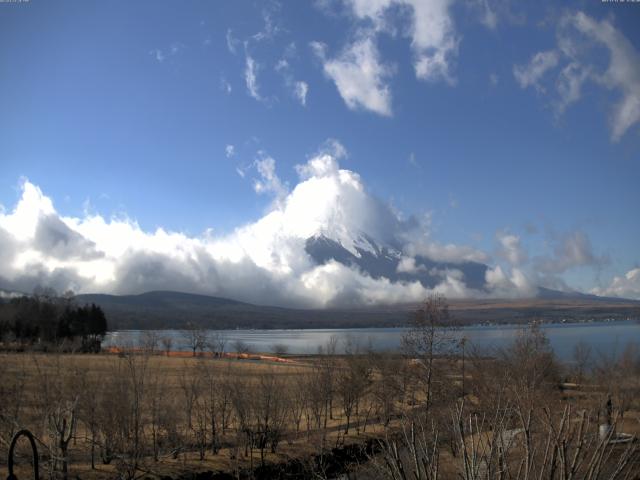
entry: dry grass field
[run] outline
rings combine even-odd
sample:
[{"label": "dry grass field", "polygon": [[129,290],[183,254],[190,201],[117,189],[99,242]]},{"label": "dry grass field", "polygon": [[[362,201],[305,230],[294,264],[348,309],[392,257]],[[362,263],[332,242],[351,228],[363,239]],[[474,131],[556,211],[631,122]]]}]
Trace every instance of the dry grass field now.
[{"label": "dry grass field", "polygon": [[[91,435],[91,422],[102,423],[98,410],[121,410],[122,419],[106,411],[104,421],[131,421],[132,412],[126,411],[136,399],[122,389],[122,383],[144,390],[140,411],[141,435],[147,445],[140,447],[138,469],[154,476],[172,476],[191,471],[236,471],[257,466],[262,461],[255,445],[247,452],[242,448],[246,440],[235,408],[242,410],[242,399],[233,396],[244,396],[248,404],[258,400],[271,386],[274,403],[269,406],[246,405],[254,417],[274,415],[276,424],[267,428],[278,429],[278,449],[265,448],[264,459],[265,463],[280,463],[317,454],[323,449],[351,443],[362,443],[368,438],[381,435],[384,429],[380,420],[379,410],[370,396],[358,400],[358,412],[351,412],[349,433],[345,434],[347,421],[339,398],[330,399],[331,405],[303,405],[304,390],[317,389],[325,371],[333,375],[344,368],[340,359],[331,360],[330,366],[312,357],[284,362],[200,357],[132,354],[126,356],[114,354],[23,354],[0,354],[5,411],[15,416],[15,428],[28,428],[36,435],[41,453],[46,457],[52,440],[46,424],[53,405],[75,402],[76,416],[75,430],[67,452],[71,478],[113,478],[122,474],[116,455],[108,464],[104,464],[99,451],[105,443],[104,434]],[[211,414],[218,421],[217,452],[211,452]],[[150,444],[154,428],[163,439],[155,460]],[[6,465],[8,422],[4,422],[1,465]],[[167,445],[171,429],[179,438],[174,439],[177,447]],[[24,464],[28,456],[20,449],[22,461],[18,471],[26,471]],[[158,416],[169,415],[170,419],[156,420],[153,411],[161,410]],[[95,466],[91,469],[90,452],[94,443]],[[197,444],[199,435],[208,435],[202,446]],[[401,402],[395,401],[394,412]],[[93,430],[105,430],[102,425]],[[265,386],[265,379],[273,379]],[[328,415],[322,408],[330,408]]]},{"label": "dry grass field", "polygon": [[[44,478],[79,478],[83,479],[184,478],[199,472],[224,472],[232,478],[272,478],[288,471],[289,478],[333,478],[348,471],[351,478],[399,478],[393,468],[411,471],[419,464],[435,470],[415,472],[418,480],[425,478],[500,478],[482,475],[499,465],[514,478],[522,478],[522,468],[530,468],[529,478],[564,478],[562,458],[578,453],[573,478],[639,479],[640,462],[637,439],[615,447],[597,435],[601,424],[611,422],[616,433],[640,436],[640,355],[632,348],[615,361],[568,367],[557,364],[541,332],[534,328],[496,358],[468,356],[465,363],[461,358],[436,356],[432,353],[405,357],[355,351],[345,355],[274,358],[217,358],[212,355],[193,356],[144,351],[92,354],[0,353],[0,468],[6,468],[6,453],[12,433],[26,427],[36,435]],[[17,459],[19,478],[29,478],[28,454],[22,442]],[[374,450],[341,456],[340,463],[333,456],[349,450],[354,445],[374,445]],[[597,458],[604,477],[588,473],[590,458]],[[616,461],[625,464],[616,474]]]}]

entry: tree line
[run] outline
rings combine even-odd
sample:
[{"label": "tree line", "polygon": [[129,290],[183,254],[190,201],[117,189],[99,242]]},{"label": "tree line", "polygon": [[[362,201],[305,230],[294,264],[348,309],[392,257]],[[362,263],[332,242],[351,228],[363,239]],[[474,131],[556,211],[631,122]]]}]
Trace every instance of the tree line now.
[{"label": "tree line", "polygon": [[78,305],[74,302],[72,294],[58,296],[55,292],[38,290],[33,295],[13,298],[6,302],[0,303],[0,340],[6,348],[17,347],[21,349],[30,346],[45,350],[51,348],[61,348],[67,351],[100,352],[101,342],[108,329],[106,316],[101,308],[95,304],[85,305]]}]

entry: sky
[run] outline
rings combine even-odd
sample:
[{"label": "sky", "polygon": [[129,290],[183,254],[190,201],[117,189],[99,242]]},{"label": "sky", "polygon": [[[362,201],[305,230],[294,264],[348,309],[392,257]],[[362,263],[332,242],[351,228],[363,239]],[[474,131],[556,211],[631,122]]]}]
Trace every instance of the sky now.
[{"label": "sky", "polygon": [[147,1],[26,0],[0,3],[0,289],[30,291],[38,285],[79,292],[138,293],[159,288],[227,296],[260,303],[321,307],[336,305],[349,296],[364,304],[419,300],[433,291],[415,282],[390,282],[335,262],[316,266],[303,249],[309,236],[325,234],[351,249],[361,233],[400,252],[403,268],[414,268],[416,255],[447,262],[479,261],[490,266],[483,292],[467,289],[459,271],[448,271],[434,290],[453,297],[530,296],[537,286],[640,300],[640,3],[588,1],[565,2],[486,0]]}]

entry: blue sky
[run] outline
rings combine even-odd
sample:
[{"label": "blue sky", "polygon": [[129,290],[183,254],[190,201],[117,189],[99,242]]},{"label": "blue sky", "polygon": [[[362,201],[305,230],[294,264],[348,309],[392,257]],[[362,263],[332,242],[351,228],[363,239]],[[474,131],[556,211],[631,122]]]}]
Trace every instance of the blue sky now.
[{"label": "blue sky", "polygon": [[[518,271],[534,284],[640,298],[640,188],[640,3],[542,2],[415,0],[283,2],[203,1],[34,1],[0,4],[0,201],[7,238],[14,236],[10,271],[0,272],[7,285],[28,285],[17,280],[30,268],[38,270],[38,282],[54,277],[65,269],[74,272],[68,285],[77,290],[118,290],[119,273],[131,271],[114,257],[108,274],[94,275],[91,270],[107,267],[85,263],[78,254],[52,258],[12,232],[31,185],[36,218],[53,215],[103,253],[111,239],[81,226],[97,216],[113,227],[125,223],[152,243],[159,228],[193,242],[233,242],[242,227],[251,226],[286,204],[295,188],[315,176],[301,176],[299,167],[328,151],[338,168],[353,173],[374,203],[379,200],[402,220],[415,219],[421,226],[422,244],[450,245],[477,252],[475,257],[496,268],[515,286]],[[274,269],[244,252],[267,275],[290,268],[295,281],[304,283],[313,269],[291,267],[291,259]],[[133,241],[112,255],[149,250]],[[162,254],[174,258],[171,245],[161,247]],[[202,291],[219,292],[211,284]]]}]

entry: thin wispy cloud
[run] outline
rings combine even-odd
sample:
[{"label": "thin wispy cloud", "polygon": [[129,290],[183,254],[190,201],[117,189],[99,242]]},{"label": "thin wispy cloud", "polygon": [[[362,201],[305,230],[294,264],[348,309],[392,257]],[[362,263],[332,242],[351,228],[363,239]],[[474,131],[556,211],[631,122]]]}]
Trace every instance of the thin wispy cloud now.
[{"label": "thin wispy cloud", "polygon": [[244,74],[246,87],[248,92],[250,96],[259,101],[263,100],[262,96],[260,95],[258,81],[257,77],[257,73],[259,66],[251,56],[248,52],[245,52],[245,69]]},{"label": "thin wispy cloud", "polygon": [[[640,54],[626,36],[619,31],[609,19],[599,21],[582,12],[566,13],[557,23],[557,47],[552,50],[535,53],[528,64],[514,66],[514,75],[522,88],[532,87],[544,94],[553,88],[555,95],[553,102],[556,115],[562,115],[566,109],[581,99],[584,85],[588,83],[617,93],[618,99],[610,108],[609,121],[612,142],[618,142],[626,132],[640,122]],[[599,54],[603,50],[597,47],[603,47],[608,56],[608,65],[602,70]],[[552,76],[556,82],[545,81],[545,75],[557,66],[561,67],[559,73]]]}]

